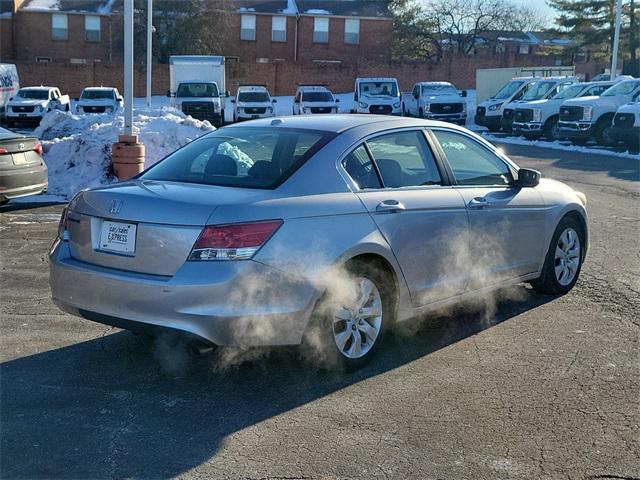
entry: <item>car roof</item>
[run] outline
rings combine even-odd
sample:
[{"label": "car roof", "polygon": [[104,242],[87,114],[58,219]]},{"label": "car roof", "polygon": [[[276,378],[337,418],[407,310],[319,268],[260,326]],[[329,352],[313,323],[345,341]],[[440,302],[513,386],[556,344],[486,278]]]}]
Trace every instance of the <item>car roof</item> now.
[{"label": "car roof", "polygon": [[397,79],[394,77],[358,77],[360,78],[356,78],[356,82],[397,82]]},{"label": "car roof", "polygon": [[272,127],[290,128],[341,133],[352,128],[380,123],[388,128],[444,126],[452,128],[461,128],[447,123],[414,118],[381,115],[359,114],[324,114],[326,115],[302,116],[293,116],[259,119],[228,125],[223,128],[227,129],[249,127]]},{"label": "car roof", "polygon": [[86,87],[82,90],[117,90],[117,88],[115,87]]},{"label": "car roof", "polygon": [[58,87],[42,86],[31,86],[29,87],[21,87],[20,90],[49,90],[57,88]]},{"label": "car roof", "polygon": [[298,90],[305,91],[328,91],[330,90],[326,87],[321,85],[314,85],[316,86],[310,85],[303,85],[298,87]]},{"label": "car roof", "polygon": [[439,81],[435,81],[427,82],[429,81],[424,81],[422,82],[418,82],[419,85],[435,85],[450,86],[454,86],[449,82]]},{"label": "car roof", "polygon": [[267,87],[266,86],[258,85],[242,85],[238,87],[238,91],[268,91]]}]

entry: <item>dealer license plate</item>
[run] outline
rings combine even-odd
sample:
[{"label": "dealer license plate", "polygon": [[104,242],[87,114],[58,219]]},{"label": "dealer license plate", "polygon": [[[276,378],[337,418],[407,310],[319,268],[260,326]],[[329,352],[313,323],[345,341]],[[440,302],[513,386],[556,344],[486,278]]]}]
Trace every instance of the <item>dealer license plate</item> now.
[{"label": "dealer license plate", "polygon": [[104,251],[133,256],[135,253],[136,235],[137,225],[128,223],[104,221],[101,228],[100,242],[99,249]]}]

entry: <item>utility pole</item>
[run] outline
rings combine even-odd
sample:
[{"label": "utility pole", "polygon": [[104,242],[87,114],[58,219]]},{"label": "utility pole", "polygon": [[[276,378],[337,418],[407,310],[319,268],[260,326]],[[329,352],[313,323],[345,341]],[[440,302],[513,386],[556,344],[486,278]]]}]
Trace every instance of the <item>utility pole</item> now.
[{"label": "utility pole", "polygon": [[610,80],[613,81],[616,76],[619,45],[621,22],[622,0],[616,0],[615,28],[614,33],[614,38],[612,55],[611,64],[611,73]]},{"label": "utility pole", "polygon": [[152,82],[152,45],[153,23],[153,0],[148,0],[147,7],[147,52],[146,91],[146,102],[147,108],[151,108]]},{"label": "utility pole", "polygon": [[133,74],[133,59],[134,55],[133,42],[133,34],[134,30],[133,21],[134,10],[133,5],[133,0],[124,0],[124,123],[123,134],[119,136],[118,142],[112,145],[112,163],[113,171],[120,181],[125,180],[139,173],[144,169],[145,151],[144,145],[138,142],[138,136],[133,134]]}]

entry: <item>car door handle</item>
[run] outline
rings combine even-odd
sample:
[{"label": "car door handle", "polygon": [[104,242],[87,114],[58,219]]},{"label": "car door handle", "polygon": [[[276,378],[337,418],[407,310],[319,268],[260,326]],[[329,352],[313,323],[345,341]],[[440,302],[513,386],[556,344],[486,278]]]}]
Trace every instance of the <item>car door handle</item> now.
[{"label": "car door handle", "polygon": [[474,197],[468,204],[469,208],[476,209],[482,209],[491,206],[490,202],[485,198],[481,197]]},{"label": "car door handle", "polygon": [[406,210],[406,207],[400,202],[396,200],[385,200],[378,204],[376,208],[376,212],[387,213],[391,213],[399,211]]}]

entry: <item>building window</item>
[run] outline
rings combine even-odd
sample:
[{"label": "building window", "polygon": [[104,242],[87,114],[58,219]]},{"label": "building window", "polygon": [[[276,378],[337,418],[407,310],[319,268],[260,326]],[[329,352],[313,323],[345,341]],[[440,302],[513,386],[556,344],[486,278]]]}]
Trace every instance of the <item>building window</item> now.
[{"label": "building window", "polygon": [[328,43],[329,37],[329,18],[314,17],[314,24],[313,43]]},{"label": "building window", "polygon": [[530,52],[529,45],[520,45],[519,48],[519,54],[529,54]]},{"label": "building window", "polygon": [[358,19],[345,19],[345,25],[344,44],[359,44],[359,40],[360,20]]},{"label": "building window", "polygon": [[241,15],[241,40],[255,41],[256,37],[256,15]]},{"label": "building window", "polygon": [[52,40],[68,40],[68,22],[66,14],[52,14]]},{"label": "building window", "polygon": [[85,16],[85,40],[88,42],[99,42],[101,38],[101,33],[100,29],[101,23],[101,18],[98,16]]},{"label": "building window", "polygon": [[287,18],[284,16],[272,16],[272,42],[286,42],[286,34]]}]

